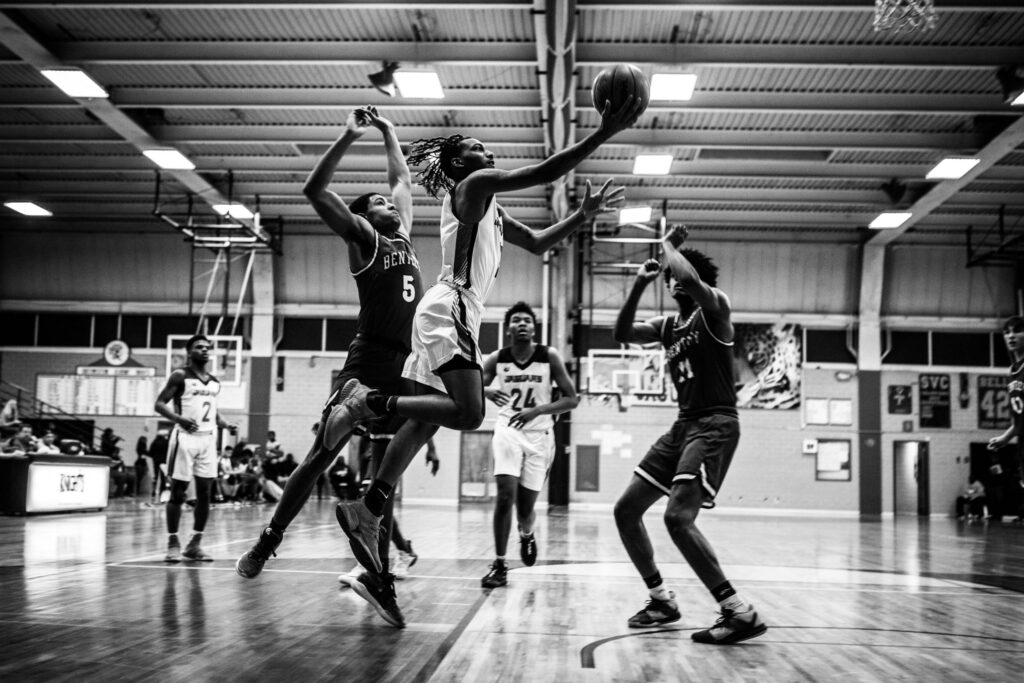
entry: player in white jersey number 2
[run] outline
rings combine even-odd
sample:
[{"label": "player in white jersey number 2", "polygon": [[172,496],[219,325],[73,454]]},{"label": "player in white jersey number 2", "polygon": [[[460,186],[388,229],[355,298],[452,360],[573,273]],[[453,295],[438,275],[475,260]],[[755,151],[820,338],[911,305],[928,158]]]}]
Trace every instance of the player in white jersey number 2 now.
[{"label": "player in white jersey number 2", "polygon": [[[524,302],[518,302],[505,312],[504,322],[512,344],[489,355],[483,366],[483,379],[486,397],[499,406],[492,443],[497,494],[493,519],[496,559],[481,582],[483,588],[493,588],[506,585],[508,568],[505,556],[510,532],[512,510],[515,506],[520,538],[520,558],[525,565],[533,566],[537,557],[537,545],[533,529],[536,516],[534,507],[555,455],[554,417],[575,408],[579,401],[563,360],[555,349],[535,343],[536,316],[531,307]],[[558,386],[560,397],[553,397],[552,383]]]},{"label": "player in white jersey number 2", "polygon": [[[173,370],[153,407],[157,413],[175,423],[170,439],[167,466],[172,489],[166,508],[168,543],[165,562],[179,562],[182,558],[193,561],[212,561],[213,558],[203,552],[200,545],[209,512],[212,484],[217,474],[217,444],[218,428],[236,429],[235,424],[229,424],[220,417],[217,404],[221,383],[205,369],[209,361],[212,344],[205,335],[195,335],[186,342],[188,358],[186,367]],[[192,535],[183,552],[177,535],[182,503],[186,500],[186,490],[194,477],[196,486],[196,502]]]}]

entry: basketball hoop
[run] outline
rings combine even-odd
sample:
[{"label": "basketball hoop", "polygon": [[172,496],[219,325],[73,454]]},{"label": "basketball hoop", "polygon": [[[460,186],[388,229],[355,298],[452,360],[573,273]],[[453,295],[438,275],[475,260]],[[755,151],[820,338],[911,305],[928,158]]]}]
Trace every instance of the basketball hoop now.
[{"label": "basketball hoop", "polygon": [[934,29],[936,22],[936,15],[934,0],[875,0],[874,31],[890,31],[894,33]]}]

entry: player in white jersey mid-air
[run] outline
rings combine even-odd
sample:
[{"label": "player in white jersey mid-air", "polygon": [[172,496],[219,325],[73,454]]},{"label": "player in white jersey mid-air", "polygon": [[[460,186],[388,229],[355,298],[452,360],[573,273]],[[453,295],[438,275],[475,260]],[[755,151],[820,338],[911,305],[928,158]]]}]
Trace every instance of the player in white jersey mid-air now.
[{"label": "player in white jersey mid-air", "polygon": [[[512,508],[516,510],[520,543],[520,557],[525,566],[533,566],[537,558],[537,545],[534,532],[535,504],[555,455],[554,417],[576,407],[579,401],[563,360],[556,349],[535,343],[536,316],[530,305],[520,301],[505,312],[504,322],[512,344],[491,354],[484,362],[483,377],[486,398],[499,406],[492,442],[494,465],[493,471],[497,486],[493,523],[496,559],[480,583],[485,589],[507,585],[508,566],[505,557],[510,533]],[[553,396],[552,383],[557,386],[561,396]]]},{"label": "player in white jersey mid-air", "polygon": [[[224,421],[218,410],[217,401],[220,391],[220,382],[206,370],[213,344],[205,335],[197,334],[188,339],[185,346],[188,357],[187,365],[172,372],[154,404],[154,411],[175,423],[169,441],[167,465],[171,486],[170,497],[166,505],[166,518],[169,537],[165,562],[178,562],[182,559],[207,562],[213,560],[200,547],[209,512],[212,484],[217,475],[217,446],[218,428],[227,428],[233,431],[235,426]],[[196,502],[192,535],[183,552],[178,538],[178,528],[188,485],[195,479]]]},{"label": "player in white jersey mid-air", "polygon": [[416,310],[410,350],[402,375],[415,383],[413,396],[371,390],[356,380],[349,380],[325,427],[331,432],[345,432],[355,423],[377,417],[396,415],[408,418],[388,447],[375,478],[362,502],[340,502],[337,516],[361,565],[380,572],[381,563],[377,550],[381,515],[395,485],[418,451],[441,425],[456,430],[477,429],[484,417],[483,374],[477,340],[484,305],[499,268],[504,240],[538,255],[543,253],[599,214],[612,211],[623,201],[623,188],[608,189],[610,180],[594,194],[588,182],[579,208],[560,222],[538,231],[515,220],[497,203],[496,195],[550,183],[567,174],[610,137],[632,125],[643,109],[643,100],[630,95],[616,111],[606,102],[598,129],[584,139],[534,165],[510,171],[496,168],[493,154],[478,140],[457,135],[414,142],[408,160],[411,165],[423,164],[419,175],[421,183],[434,198],[444,191],[441,214],[442,267],[437,283],[424,295]]}]

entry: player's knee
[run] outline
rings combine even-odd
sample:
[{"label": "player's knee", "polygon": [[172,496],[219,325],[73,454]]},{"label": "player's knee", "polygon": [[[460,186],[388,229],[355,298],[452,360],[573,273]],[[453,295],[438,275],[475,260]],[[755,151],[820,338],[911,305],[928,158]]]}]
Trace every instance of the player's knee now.
[{"label": "player's knee", "polygon": [[182,505],[186,501],[187,495],[186,489],[175,486],[172,486],[172,488],[169,499],[170,502],[177,505]]},{"label": "player's knee", "polygon": [[669,531],[683,531],[694,526],[697,514],[697,510],[687,506],[674,505],[670,503],[664,515],[664,522]]},{"label": "player's knee", "polygon": [[621,527],[631,524],[641,517],[636,507],[627,498],[623,497],[616,502],[613,510],[615,519],[617,526]]},{"label": "player's knee", "polygon": [[451,427],[457,430],[464,431],[476,430],[482,424],[484,417],[482,406],[462,406]]}]

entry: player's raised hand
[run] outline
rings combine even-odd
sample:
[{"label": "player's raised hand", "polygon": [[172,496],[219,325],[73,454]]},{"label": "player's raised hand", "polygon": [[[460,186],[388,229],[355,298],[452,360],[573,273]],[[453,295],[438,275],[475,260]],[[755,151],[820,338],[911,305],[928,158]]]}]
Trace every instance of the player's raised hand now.
[{"label": "player's raised hand", "polygon": [[616,110],[612,110],[611,101],[606,100],[601,110],[601,119],[600,130],[614,134],[632,126],[646,108],[643,99],[634,95],[629,95]]},{"label": "player's raised hand", "polygon": [[376,128],[382,132],[386,132],[387,128],[394,128],[391,121],[379,115],[378,111],[374,105],[367,105],[357,110],[368,125]]},{"label": "player's raised hand", "polygon": [[656,259],[649,259],[639,266],[636,276],[638,280],[648,283],[657,278],[661,272],[662,268],[661,263]]},{"label": "player's raised hand", "polygon": [[677,249],[681,247],[688,237],[688,228],[684,225],[678,224],[672,226],[664,238],[665,243],[672,248]]},{"label": "player's raised hand", "polygon": [[354,137],[360,137],[365,133],[370,122],[366,107],[354,109],[349,115],[346,121],[346,129]]},{"label": "player's raised hand", "polygon": [[595,195],[593,191],[590,181],[586,181],[585,191],[580,207],[583,217],[588,220],[600,214],[615,212],[624,201],[625,186],[620,186],[609,189],[610,184],[614,178],[609,178]]}]

